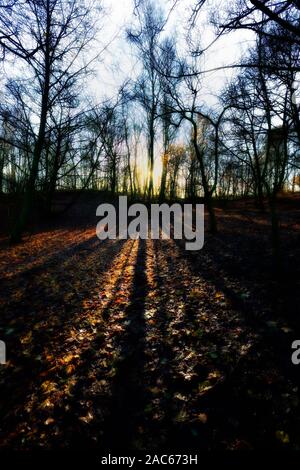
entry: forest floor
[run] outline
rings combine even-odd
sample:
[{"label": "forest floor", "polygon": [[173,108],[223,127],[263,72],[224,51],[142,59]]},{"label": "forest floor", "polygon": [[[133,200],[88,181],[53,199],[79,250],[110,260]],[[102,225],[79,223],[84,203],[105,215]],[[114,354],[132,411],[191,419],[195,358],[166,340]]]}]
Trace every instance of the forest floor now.
[{"label": "forest floor", "polygon": [[0,365],[0,446],[6,449],[66,448],[87,449],[110,449],[122,447],[127,450],[202,449],[300,449],[300,367],[291,363],[291,342],[300,338],[299,302],[300,298],[300,197],[280,202],[281,237],[285,258],[285,276],[279,281],[274,279],[271,263],[268,216],[258,212],[250,202],[236,202],[217,210],[219,233],[213,236],[206,232],[204,248],[198,252],[186,252],[183,242],[175,240],[98,240],[95,234],[95,207],[100,202],[79,203],[69,215],[36,229],[22,244],[8,248],[5,235],[0,239],[0,337],[7,345],[7,365]]}]

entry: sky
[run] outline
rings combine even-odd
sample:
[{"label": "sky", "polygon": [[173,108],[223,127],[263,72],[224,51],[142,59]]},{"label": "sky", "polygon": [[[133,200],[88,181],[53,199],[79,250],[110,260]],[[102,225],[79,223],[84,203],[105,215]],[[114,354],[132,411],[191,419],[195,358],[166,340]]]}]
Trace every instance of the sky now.
[{"label": "sky", "polygon": [[[91,84],[97,97],[112,96],[121,84],[128,76],[134,78],[138,68],[135,52],[125,39],[125,31],[134,19],[134,0],[101,0],[107,16],[103,19],[103,27],[99,36],[102,47],[108,46],[103,55],[101,64],[97,64],[97,80]],[[201,61],[203,69],[208,70],[237,62],[254,39],[254,35],[251,31],[240,30],[222,36],[205,54]],[[186,33],[186,25],[191,13],[191,6],[194,0],[177,0],[177,4],[170,15],[166,28],[166,34],[175,32],[178,43],[184,48],[184,37]],[[233,73],[231,70],[220,70],[204,74],[202,88],[203,100],[212,104],[216,101],[214,96],[218,94]],[[201,39],[201,43],[205,46],[212,42],[215,37],[215,32],[208,19],[208,11],[206,8],[198,19],[198,28],[195,29],[194,36]],[[168,15],[175,0],[156,0]],[[208,2],[211,6],[213,1]]]},{"label": "sky", "polygon": [[[93,47],[87,60],[95,56],[101,50],[100,59],[94,63],[94,75],[88,78],[82,87],[86,87],[87,94],[91,96],[91,102],[95,105],[95,101],[99,103],[106,97],[114,97],[122,83],[128,78],[135,78],[139,70],[138,62],[133,48],[126,40],[126,28],[130,26],[134,20],[134,0],[94,0],[94,5],[102,5],[105,14],[99,17],[99,23],[100,29]],[[221,37],[205,54],[201,59],[202,68],[207,70],[235,63],[254,39],[254,33],[244,30],[240,30]],[[160,5],[167,15],[175,1],[176,5],[169,17],[165,30],[165,34],[174,34],[181,50],[185,49],[185,42],[186,28],[194,0],[155,0],[158,5]],[[208,105],[216,104],[216,98],[233,72],[229,70],[221,70],[204,74],[202,85],[202,101]],[[201,38],[201,45],[207,46],[215,37],[214,31],[208,20],[206,10],[197,20],[198,29],[194,30],[194,37]],[[13,61],[5,64],[6,76],[11,76],[22,75],[24,64],[19,64],[16,69]],[[219,2],[224,6],[227,2],[216,0],[208,0],[209,5]],[[2,79],[4,84],[5,75]]]},{"label": "sky", "polygon": [[[106,48],[101,57],[101,62],[96,64],[96,74],[89,84],[92,95],[96,96],[96,100],[100,102],[105,98],[115,96],[119,87],[128,78],[134,79],[139,72],[138,60],[136,57],[134,48],[126,41],[126,28],[131,25],[134,20],[134,0],[101,0],[105,11],[102,28],[98,38],[100,48]],[[208,50],[201,59],[202,70],[208,70],[218,67],[226,66],[237,62],[254,40],[254,35],[251,31],[240,30],[220,37]],[[176,6],[169,17],[164,34],[174,34],[180,50],[184,53],[187,21],[190,17],[193,0],[177,0]],[[235,72],[229,69],[210,72],[203,76],[202,83],[201,101],[208,107],[215,106],[222,89]],[[201,46],[207,47],[215,38],[215,32],[209,21],[209,10],[205,9],[199,17],[193,34],[196,39],[201,39]],[[162,142],[157,140],[155,151],[156,156],[154,170],[155,184],[159,181],[161,173],[161,164]],[[155,0],[163,9],[167,16],[175,0]],[[147,168],[145,146],[141,151],[140,161],[141,173],[145,173]],[[188,134],[184,127],[179,134],[179,140],[183,133]],[[214,2],[208,1],[210,7]]]}]

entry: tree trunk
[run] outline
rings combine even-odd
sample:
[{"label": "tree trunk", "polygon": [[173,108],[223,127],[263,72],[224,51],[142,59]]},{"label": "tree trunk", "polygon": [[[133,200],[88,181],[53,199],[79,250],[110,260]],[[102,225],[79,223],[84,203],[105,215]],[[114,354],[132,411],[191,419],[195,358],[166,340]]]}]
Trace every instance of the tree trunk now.
[{"label": "tree trunk", "polygon": [[165,199],[166,184],[167,176],[167,168],[168,160],[166,154],[163,157],[163,163],[161,180],[159,198],[159,200],[162,201]]},{"label": "tree trunk", "polygon": [[50,31],[51,27],[50,12],[50,5],[49,0],[47,0],[47,27],[45,37],[46,37],[45,44],[45,55],[44,59],[45,63],[45,68],[42,92],[41,109],[38,136],[34,147],[33,158],[28,180],[25,191],[22,208],[19,216],[11,234],[11,243],[17,243],[21,241],[22,237],[22,233],[28,221],[32,205],[35,186],[38,174],[39,163],[41,158],[45,140],[45,133],[47,121],[47,117],[49,102],[50,80],[50,58],[51,54],[50,47]]},{"label": "tree trunk", "polygon": [[34,148],[33,159],[28,182],[27,185],[24,196],[22,208],[19,216],[17,222],[14,227],[11,234],[11,243],[17,243],[21,241],[22,237],[22,233],[28,221],[29,216],[32,205],[35,186],[36,181],[38,173],[38,169],[41,156],[43,148],[46,125],[47,109],[48,96],[47,99],[43,100],[41,117],[38,138]]},{"label": "tree trunk", "polygon": [[217,233],[217,224],[212,198],[212,193],[209,189],[204,166],[203,158],[198,146],[197,137],[197,129],[196,124],[193,124],[194,128],[194,135],[192,140],[197,158],[199,162],[200,166],[201,176],[204,193],[204,200],[208,210],[210,222],[210,229],[211,233]]},{"label": "tree trunk", "polygon": [[153,179],[154,159],[154,119],[152,115],[151,118],[150,126],[149,130],[150,132],[149,141],[149,173],[148,194],[148,198],[150,201],[153,196]]}]

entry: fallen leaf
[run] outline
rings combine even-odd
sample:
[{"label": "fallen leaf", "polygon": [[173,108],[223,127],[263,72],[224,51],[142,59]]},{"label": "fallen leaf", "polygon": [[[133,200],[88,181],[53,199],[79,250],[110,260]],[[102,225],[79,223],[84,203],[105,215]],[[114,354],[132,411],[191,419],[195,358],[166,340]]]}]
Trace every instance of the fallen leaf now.
[{"label": "fallen leaf", "polygon": [[45,422],[44,423],[45,425],[49,425],[54,423],[54,419],[52,418],[47,418]]},{"label": "fallen leaf", "polygon": [[208,418],[207,419],[207,414],[205,413],[199,413],[197,417],[200,422],[204,424],[206,423]]},{"label": "fallen leaf", "polygon": [[285,431],[279,430],[277,431],[276,432],[276,438],[282,442],[284,444],[288,444],[290,441],[289,436]]}]

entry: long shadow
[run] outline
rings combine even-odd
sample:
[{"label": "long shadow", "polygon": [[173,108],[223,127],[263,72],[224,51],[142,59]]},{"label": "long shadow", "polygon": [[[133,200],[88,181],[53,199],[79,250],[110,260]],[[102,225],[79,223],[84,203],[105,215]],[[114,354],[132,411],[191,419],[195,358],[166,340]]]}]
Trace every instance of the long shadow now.
[{"label": "long shadow", "polygon": [[[191,382],[186,382],[177,372],[177,363],[176,354],[183,347],[187,345],[190,347],[191,337],[186,334],[186,328],[192,319],[187,317],[186,311],[182,316],[180,321],[181,329],[180,334],[175,336],[170,335],[168,329],[173,319],[176,318],[176,311],[168,312],[163,297],[165,293],[165,278],[158,262],[156,265],[156,272],[158,295],[161,300],[157,311],[157,315],[161,337],[159,348],[159,353],[162,361],[156,372],[160,379],[160,382],[166,386],[166,392],[163,396],[160,405],[163,411],[164,418],[160,423],[160,429],[154,426],[152,431],[160,435],[163,428],[164,439],[161,439],[158,445],[163,446],[163,450],[172,452],[178,449],[184,450],[200,448],[199,440],[201,435],[203,443],[205,440],[201,426],[178,420],[177,417],[185,409],[185,403],[175,399],[175,393],[190,393],[197,383],[201,382],[208,372],[200,363],[197,367],[197,374]],[[170,280],[180,281],[177,270],[172,258],[165,256],[166,266]],[[164,250],[163,245],[163,241],[157,239],[154,243],[154,249],[158,260],[158,254]]]},{"label": "long shadow", "polygon": [[[55,410],[56,420],[62,423],[61,433],[58,437],[49,436],[49,442],[51,446],[60,446],[62,438],[67,447],[80,450],[93,448],[106,450],[112,448],[126,448],[130,447],[136,433],[136,427],[143,411],[144,391],[143,372],[145,359],[144,354],[145,329],[144,312],[145,300],[147,292],[147,283],[145,269],[145,241],[139,241],[139,244],[131,292],[128,305],[125,309],[125,330],[115,338],[114,347],[118,352],[118,357],[108,368],[101,363],[101,351],[105,344],[106,327],[105,322],[81,357],[81,361],[75,372],[77,380],[70,397]],[[130,259],[130,255],[134,246],[132,241],[131,249],[113,290],[113,295],[101,314],[103,319],[109,324],[110,317],[116,314],[115,301],[124,281],[123,276]],[[89,388],[99,381],[105,380],[108,372],[113,366],[115,374],[111,381],[110,392],[92,394]],[[88,425],[77,418],[83,413],[82,404],[88,400],[94,419]],[[93,369],[93,379],[88,375]]]},{"label": "long shadow", "polygon": [[[262,314],[260,308],[259,299],[255,298],[254,294],[245,297],[233,288],[231,284],[233,279],[235,285],[243,286],[243,280],[239,278],[239,274],[231,271],[224,262],[224,256],[218,250],[211,252],[212,246],[208,254],[211,263],[206,263],[201,253],[193,254],[193,252],[186,251],[184,245],[184,241],[180,240],[174,240],[180,251],[182,257],[188,261],[189,267],[195,275],[199,275],[205,280],[212,284],[217,290],[222,292],[229,301],[231,308],[241,313],[240,317],[244,320],[246,325],[257,330],[266,331],[266,321],[275,319],[271,316],[272,312],[267,314]],[[270,339],[269,332],[275,341],[280,341],[280,338],[286,340],[288,335],[273,331],[268,331],[266,336]],[[231,276],[230,283],[227,278]]]},{"label": "long shadow", "polygon": [[[70,290],[74,276],[78,276],[78,266],[74,266],[70,257],[74,254],[78,255],[82,255],[82,260],[86,260],[87,268],[88,264],[89,256],[94,256],[98,251],[103,258],[107,257],[109,261],[105,267],[107,270],[112,263],[114,258],[118,255],[123,245],[123,240],[113,247],[111,243],[98,242],[93,239],[79,243],[71,248],[67,248],[59,253],[50,261],[46,262],[38,268],[34,268],[13,278],[8,279],[1,284],[0,292],[6,300],[6,309],[1,319],[2,327],[5,328],[4,321],[14,320],[14,332],[13,334],[15,341],[21,333],[22,335],[28,330],[28,326],[32,328],[35,323],[45,319],[43,312],[40,312],[42,302],[44,312],[47,307],[65,309],[65,313],[64,317],[60,319],[59,330],[65,322],[70,319],[70,309],[68,303],[63,299],[64,294]],[[16,300],[10,300],[9,295],[12,290],[17,290],[19,286],[23,286],[25,282],[26,288],[23,294]],[[87,295],[85,281],[84,279],[76,293],[79,308],[83,295]],[[88,284],[89,293],[93,288],[101,279],[96,265],[93,269],[96,273],[96,277],[93,278],[93,282]],[[49,293],[49,286],[46,281],[50,280],[56,280],[59,285],[59,290]],[[39,276],[45,273],[47,273],[47,278],[44,283]],[[20,317],[20,326],[22,330],[18,331],[18,326],[16,320]]]},{"label": "long shadow", "polygon": [[[255,246],[252,237],[244,234],[237,234],[238,238],[233,245],[232,241],[233,233],[221,233],[216,236],[208,236],[202,251],[196,253],[185,250],[185,242],[181,240],[174,240],[182,255],[189,263],[190,268],[196,275],[200,275],[215,286],[217,290],[222,291],[229,300],[231,307],[243,313],[244,318],[249,325],[256,328],[265,328],[267,320],[283,319],[291,324],[294,329],[300,332],[300,325],[296,318],[292,318],[286,313],[290,308],[294,314],[294,304],[291,299],[282,306],[281,292],[283,285],[279,286],[273,283],[268,277],[269,272],[263,259],[264,243],[260,246]],[[245,287],[249,293],[242,295]],[[295,301],[297,291],[293,290]],[[246,244],[249,249],[244,249]]]},{"label": "long shadow", "polygon": [[[167,329],[170,321],[163,295],[165,279],[161,274],[159,263],[154,266],[158,289],[158,303],[156,299],[155,328],[157,332],[155,344],[151,343],[151,347],[155,347],[159,360],[157,366],[150,373],[146,372],[149,365],[149,344],[145,344],[146,325],[144,320],[145,302],[149,288],[145,271],[146,265],[146,242],[140,239],[131,294],[128,306],[125,311],[126,328],[115,346],[119,350],[118,359],[114,363],[114,368],[116,372],[111,384],[111,398],[103,396],[94,397],[92,406],[97,415],[97,408],[104,412],[108,410],[103,423],[99,421],[90,424],[84,437],[84,430],[77,429],[77,435],[73,435],[71,442],[72,447],[79,445],[83,448],[92,446],[92,436],[100,435],[97,447],[107,451],[124,451],[154,448],[164,443],[169,446],[174,442],[179,444],[185,442],[187,446],[190,439],[190,434],[186,434],[186,428],[174,426],[174,418],[178,411],[174,404],[173,395],[176,388],[172,372],[174,353],[170,347]],[[163,419],[158,421],[149,417],[145,410],[153,398],[150,388],[155,388],[159,382],[159,388],[166,389],[166,393],[160,393],[160,402],[159,407]],[[73,391],[73,404],[71,409],[74,417],[75,410],[83,395],[83,389],[89,386],[84,375]],[[80,366],[76,374],[84,373],[97,357],[97,351],[101,346],[101,337],[91,345],[92,355],[88,354],[88,361]],[[107,319],[116,312],[112,308],[114,304],[113,297],[102,315]],[[105,376],[100,366],[96,378],[101,381]],[[159,241],[155,241],[155,250],[157,253]],[[73,429],[76,425],[74,420]]]},{"label": "long shadow", "polygon": [[[25,406],[27,394],[42,381],[46,379],[39,375],[45,370],[45,363],[41,360],[41,356],[48,345],[53,346],[53,342],[57,341],[56,335],[65,329],[68,323],[76,318],[81,309],[81,301],[79,296],[78,304],[70,307],[66,312],[61,311],[58,323],[47,328],[48,326],[35,328],[36,323],[47,319],[43,313],[26,317],[22,309],[22,298],[19,304],[23,321],[19,328],[23,327],[32,332],[32,337],[29,346],[20,344],[18,335],[25,332],[16,330],[7,341],[7,350],[9,359],[14,363],[13,368],[9,368],[3,372],[6,385],[5,396],[2,401],[0,410],[2,418],[2,425],[4,426],[4,418],[6,415],[5,426],[2,429],[2,433],[5,434],[18,423],[18,416],[11,412],[11,410],[20,409]],[[107,259],[102,267],[103,270],[107,270],[114,263],[114,258],[118,255],[122,248],[124,241],[120,241],[113,246],[109,243],[105,244],[99,244],[99,253]],[[42,289],[37,294],[32,286],[32,291],[25,293],[31,300],[33,310],[35,301],[42,301],[45,305],[47,301],[46,286],[42,286]],[[89,280],[88,284],[89,292],[92,292],[99,281],[102,272],[96,266],[95,270],[96,274],[93,283]],[[51,304],[51,308],[62,308],[60,295],[58,292],[58,300]],[[82,291],[85,297],[86,286],[83,278],[81,286]],[[12,316],[17,305],[14,305],[10,313]],[[30,345],[29,354],[23,353]],[[64,277],[71,276],[67,270]],[[86,243],[81,243],[81,248],[86,247]],[[51,269],[55,274],[55,267]],[[89,242],[88,247],[92,249]]]},{"label": "long shadow", "polygon": [[100,241],[94,236],[83,241],[81,242],[73,242],[63,249],[56,252],[55,254],[51,255],[42,261],[29,268],[24,270],[17,274],[6,279],[5,277],[0,277],[1,285],[1,291],[4,292],[7,285],[11,284],[12,282],[16,282],[21,281],[32,275],[36,275],[48,268],[52,269],[57,267],[57,264],[61,264],[63,260],[67,259],[70,256],[75,253],[79,250],[88,251],[92,249],[96,244],[100,244]]},{"label": "long shadow", "polygon": [[[276,428],[276,416],[272,407],[272,400],[258,400],[247,393],[248,389],[253,388],[263,395],[267,393],[266,387],[255,377],[255,373],[251,374],[251,369],[258,368],[257,374],[261,374],[260,367],[265,375],[264,368],[277,368],[283,376],[299,387],[300,383],[299,374],[296,374],[290,359],[290,350],[292,341],[295,336],[295,331],[287,334],[278,328],[270,328],[265,320],[273,320],[272,311],[266,316],[261,315],[255,298],[251,297],[243,299],[228,282],[227,278],[228,274],[224,269],[223,258],[218,251],[214,253],[209,252],[209,257],[212,257],[212,264],[205,264],[201,253],[195,255],[185,250],[183,241],[174,240],[180,249],[183,258],[187,260],[192,273],[198,275],[224,293],[230,303],[230,307],[238,312],[245,325],[259,333],[255,346],[255,353],[245,357],[225,382],[211,393],[201,397],[200,401],[203,405],[208,407],[212,425],[217,429],[213,445],[221,447],[221,440],[225,437],[235,436],[238,429],[239,435],[250,435],[256,447],[276,448],[276,443],[273,434],[269,433],[260,436],[257,431],[257,423],[260,422],[260,427]],[[273,389],[274,396],[280,397],[280,393],[275,385]],[[224,410],[230,410],[232,422],[228,423],[228,413]],[[265,358],[262,365],[257,361],[257,357]],[[236,283],[241,283],[236,273]]]},{"label": "long shadow", "polygon": [[[186,440],[190,438],[189,434],[181,432],[181,427],[175,423],[175,418],[179,411],[174,402],[173,395],[177,389],[175,352],[174,347],[174,341],[171,340],[168,328],[175,313],[167,311],[167,305],[165,300],[166,290],[166,280],[160,264],[159,252],[163,249],[161,240],[154,240],[153,245],[156,260],[155,267],[155,272],[158,302],[157,309],[155,314],[157,334],[157,340],[156,344],[159,361],[157,367],[153,373],[154,377],[152,378],[153,384],[160,383],[159,387],[167,390],[160,394],[159,412],[163,418],[158,421],[151,421],[148,431],[152,437],[152,441],[155,447],[167,449],[185,448]],[[174,266],[169,264],[166,259],[169,279],[172,282],[176,277]]]},{"label": "long shadow", "polygon": [[103,448],[108,449],[124,449],[128,450],[136,448],[136,443],[137,429],[139,425],[143,420],[144,406],[146,395],[144,380],[145,348],[145,321],[144,317],[145,307],[145,302],[148,290],[146,274],[146,242],[143,240],[139,240],[139,244],[130,300],[126,312],[127,326],[121,340],[119,360],[116,366],[116,373],[112,387],[112,401],[110,405],[110,412],[105,421],[104,425]]}]

